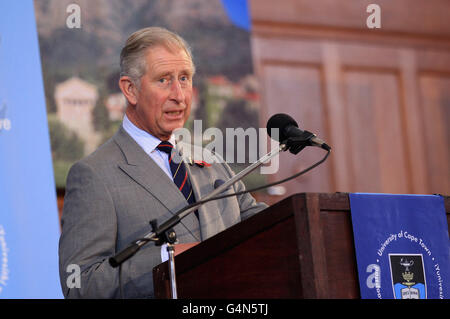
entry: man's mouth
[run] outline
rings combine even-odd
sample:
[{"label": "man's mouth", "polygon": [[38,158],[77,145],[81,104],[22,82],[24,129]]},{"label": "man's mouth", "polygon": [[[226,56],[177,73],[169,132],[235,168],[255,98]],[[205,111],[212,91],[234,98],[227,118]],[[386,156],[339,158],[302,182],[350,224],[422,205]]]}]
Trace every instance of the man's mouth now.
[{"label": "man's mouth", "polygon": [[167,111],[164,113],[167,120],[172,121],[176,121],[180,120],[184,118],[184,111],[182,110],[175,110],[171,111]]},{"label": "man's mouth", "polygon": [[176,116],[181,114],[183,112],[181,111],[172,111],[168,112],[165,112],[168,114],[172,116]]}]

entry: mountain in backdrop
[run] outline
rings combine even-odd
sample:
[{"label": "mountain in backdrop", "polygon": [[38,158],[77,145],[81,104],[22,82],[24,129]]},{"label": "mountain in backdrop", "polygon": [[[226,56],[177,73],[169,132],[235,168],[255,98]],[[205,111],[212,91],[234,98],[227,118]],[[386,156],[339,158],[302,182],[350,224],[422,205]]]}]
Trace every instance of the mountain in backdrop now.
[{"label": "mountain in backdrop", "polygon": [[[222,74],[234,81],[253,72],[250,47],[250,33],[233,25],[228,18],[220,0],[76,0],[34,0],[44,78],[48,88],[72,75],[78,75],[96,84],[103,83],[108,91],[118,90],[115,85],[119,67],[119,57],[121,48],[129,35],[138,29],[149,26],[162,26],[180,34],[192,47],[198,77],[214,74]],[[81,29],[71,29],[66,26],[66,19],[72,13],[66,9],[72,3],[79,4],[81,11]]]}]

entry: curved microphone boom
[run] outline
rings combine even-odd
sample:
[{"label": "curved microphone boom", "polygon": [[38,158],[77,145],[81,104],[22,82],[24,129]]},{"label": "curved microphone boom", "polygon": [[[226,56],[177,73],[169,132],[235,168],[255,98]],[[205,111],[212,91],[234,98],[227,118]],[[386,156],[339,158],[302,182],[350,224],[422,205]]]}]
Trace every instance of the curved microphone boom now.
[{"label": "curved microphone boom", "polygon": [[[267,131],[269,136],[274,139],[279,141],[280,143],[284,143],[288,146],[291,153],[296,154],[301,151],[304,147],[309,146],[315,146],[320,147],[328,151],[332,148],[314,134],[308,131],[299,129],[297,122],[290,116],[283,113],[279,113],[274,115],[268,120],[267,125]],[[278,136],[272,136],[274,129],[278,131]]]},{"label": "curved microphone boom", "polygon": [[[203,197],[195,203],[187,206],[178,211],[168,220],[159,226],[151,232],[133,242],[127,247],[115,255],[109,258],[109,262],[112,267],[118,267],[126,260],[133,256],[141,247],[150,241],[159,242],[159,237],[164,236],[166,232],[175,226],[185,217],[196,210],[202,205],[210,201],[241,195],[247,193],[256,191],[283,183],[302,175],[320,165],[326,160],[330,153],[331,148],[324,142],[316,137],[316,135],[310,132],[300,130],[297,123],[289,115],[283,114],[276,114],[269,119],[267,126],[268,135],[272,138],[277,140],[281,143],[278,148],[273,150],[261,158],[226,181],[219,179],[214,182],[214,191]],[[235,183],[245,177],[262,164],[267,162],[281,152],[288,150],[292,153],[296,154],[305,147],[310,146],[318,146],[326,150],[327,154],[319,161],[305,169],[287,178],[251,189],[247,189],[240,192],[221,194],[227,189]],[[279,133],[278,137],[272,135],[272,129],[278,129]]]}]

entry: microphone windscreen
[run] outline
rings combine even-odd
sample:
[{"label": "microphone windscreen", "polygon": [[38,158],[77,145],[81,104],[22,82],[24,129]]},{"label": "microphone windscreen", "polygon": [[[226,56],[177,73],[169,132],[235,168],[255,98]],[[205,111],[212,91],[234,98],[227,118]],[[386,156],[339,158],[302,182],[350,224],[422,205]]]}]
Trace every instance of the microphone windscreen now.
[{"label": "microphone windscreen", "polygon": [[290,116],[286,114],[282,113],[279,113],[274,115],[268,120],[267,125],[267,132],[270,137],[275,139],[275,135],[273,138],[272,135],[272,129],[278,129],[279,138],[275,140],[281,141],[285,141],[288,137],[284,135],[284,129],[289,126],[293,126],[298,127],[298,125],[296,121]]}]

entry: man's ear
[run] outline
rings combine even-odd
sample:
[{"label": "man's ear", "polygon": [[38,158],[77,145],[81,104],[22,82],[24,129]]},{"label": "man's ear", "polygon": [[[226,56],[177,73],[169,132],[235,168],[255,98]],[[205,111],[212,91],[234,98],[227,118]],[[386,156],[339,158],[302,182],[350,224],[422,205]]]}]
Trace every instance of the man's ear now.
[{"label": "man's ear", "polygon": [[121,76],[119,80],[119,86],[122,92],[130,105],[136,105],[138,97],[137,96],[137,88],[131,78],[127,76]]}]

